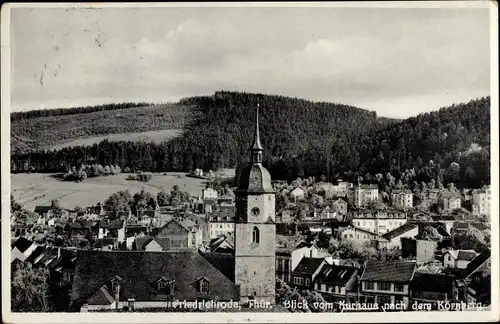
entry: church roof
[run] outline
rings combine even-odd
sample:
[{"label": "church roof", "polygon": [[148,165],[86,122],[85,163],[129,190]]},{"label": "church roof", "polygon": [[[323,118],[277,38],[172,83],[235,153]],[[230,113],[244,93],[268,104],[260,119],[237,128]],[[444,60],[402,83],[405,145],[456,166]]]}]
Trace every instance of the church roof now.
[{"label": "church roof", "polygon": [[239,187],[235,192],[256,193],[275,193],[271,183],[271,178],[270,174],[267,169],[263,167],[260,163],[255,163],[251,164],[248,164],[243,170],[241,174]]}]

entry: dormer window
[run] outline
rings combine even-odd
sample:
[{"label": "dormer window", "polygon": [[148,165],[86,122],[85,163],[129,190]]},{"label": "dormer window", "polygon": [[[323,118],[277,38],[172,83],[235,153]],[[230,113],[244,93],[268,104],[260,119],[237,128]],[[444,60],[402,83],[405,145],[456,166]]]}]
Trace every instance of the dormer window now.
[{"label": "dormer window", "polygon": [[120,286],[118,281],[113,281],[112,284],[112,292],[116,294],[119,290],[119,286]]},{"label": "dormer window", "polygon": [[162,277],[158,280],[157,281],[157,293],[168,295],[173,295],[175,286],[174,287],[175,282],[174,280],[170,280],[165,278],[166,277]]},{"label": "dormer window", "polygon": [[256,227],[254,227],[252,233],[252,243],[260,243],[260,232],[258,228]]},{"label": "dormer window", "polygon": [[200,283],[200,292],[203,293],[208,293],[209,291],[209,282],[205,280],[201,280]]}]

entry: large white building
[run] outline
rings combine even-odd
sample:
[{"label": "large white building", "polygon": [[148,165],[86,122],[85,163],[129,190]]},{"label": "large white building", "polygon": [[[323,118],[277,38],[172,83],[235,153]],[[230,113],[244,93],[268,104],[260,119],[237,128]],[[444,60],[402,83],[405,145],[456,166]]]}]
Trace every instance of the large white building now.
[{"label": "large white building", "polygon": [[378,202],[379,194],[378,185],[374,184],[362,184],[354,188],[354,205],[359,208],[363,208],[373,203]]},{"label": "large white building", "polygon": [[472,194],[472,210],[473,214],[480,215],[490,215],[491,193],[490,186],[484,186],[483,188],[478,190],[474,190]]},{"label": "large white building", "polygon": [[351,212],[351,220],[352,226],[359,228],[378,235],[382,235],[391,231],[407,223],[406,213],[404,211],[391,209],[389,210],[373,210],[360,210]]},{"label": "large white building", "polygon": [[392,202],[393,207],[397,208],[406,209],[404,210],[409,209],[413,207],[413,195],[411,191],[407,189],[394,189],[391,194]]}]

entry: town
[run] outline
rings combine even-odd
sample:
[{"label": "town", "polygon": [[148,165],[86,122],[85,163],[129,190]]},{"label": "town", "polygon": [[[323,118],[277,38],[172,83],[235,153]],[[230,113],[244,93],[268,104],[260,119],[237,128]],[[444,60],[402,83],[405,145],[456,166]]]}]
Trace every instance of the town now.
[{"label": "town", "polygon": [[[445,184],[439,179],[419,183],[412,180],[415,170],[408,169],[397,179],[389,173],[358,176],[355,181],[327,180],[326,176],[299,178],[293,181],[273,180],[263,165],[257,107],[257,114],[249,164],[235,172],[235,180],[224,183],[211,172],[195,169],[190,176],[207,178],[206,187],[195,197],[174,185],[170,192],[162,191],[155,196],[144,190],[138,192],[120,191],[94,205],[70,210],[61,207],[56,200],[28,211],[11,197],[11,227],[12,307],[14,311],[62,311],[85,312],[108,311],[180,311],[167,307],[173,303],[203,301],[237,302],[247,311],[250,305],[270,305],[260,311],[340,312],[363,311],[358,308],[342,305],[396,305],[385,310],[461,310],[441,305],[473,305],[475,309],[488,309],[491,296],[490,216],[491,190],[489,184],[479,188],[458,188],[451,182]],[[452,172],[461,166],[454,162],[445,172]],[[193,311],[222,311],[198,308]],[[306,303],[309,307],[289,307]],[[313,307],[321,304],[333,307]]]}]

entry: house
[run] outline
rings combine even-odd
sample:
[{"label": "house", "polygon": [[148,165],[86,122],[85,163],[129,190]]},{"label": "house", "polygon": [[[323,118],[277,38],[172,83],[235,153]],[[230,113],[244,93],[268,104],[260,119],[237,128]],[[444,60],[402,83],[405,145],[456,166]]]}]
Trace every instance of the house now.
[{"label": "house", "polygon": [[358,268],[349,266],[344,266],[333,264],[325,264],[314,280],[314,290],[322,294],[326,301],[337,303],[341,301],[347,302],[357,297]]},{"label": "house", "polygon": [[282,280],[287,283],[290,283],[292,279],[292,253],[294,249],[290,247],[284,246],[278,246],[275,251],[276,257],[276,277]]},{"label": "house", "polygon": [[405,210],[412,208],[413,208],[413,195],[411,191],[407,189],[394,189],[391,193],[392,206],[396,208],[399,208]]},{"label": "house", "polygon": [[291,255],[291,270],[293,270],[297,267],[300,262],[304,257],[315,258],[320,258],[325,256],[322,250],[317,247],[314,243],[310,243],[302,241],[296,245],[295,249],[292,250]]},{"label": "house", "polygon": [[139,237],[135,237],[131,245],[133,245],[132,246],[131,250],[135,250],[144,251],[147,244],[151,242],[154,238],[153,236],[137,236]]},{"label": "house", "polygon": [[339,198],[332,203],[332,210],[342,215],[347,215],[348,207],[348,203],[344,200],[340,198]]},{"label": "house", "polygon": [[223,195],[225,196],[220,196],[217,201],[218,205],[221,206],[234,206],[234,197],[233,197],[229,195]]},{"label": "house", "polygon": [[405,212],[401,210],[391,209],[380,210],[370,209],[361,209],[359,210],[354,210],[350,212],[350,216],[351,222],[354,227],[361,228],[367,231],[380,235],[387,233],[407,223],[407,217]]},{"label": "house", "polygon": [[157,236],[159,238],[168,238],[170,242],[168,246],[171,249],[192,249],[196,250],[201,246],[203,241],[202,232],[198,225],[191,221],[187,219],[182,219],[178,218],[172,220],[159,229]]},{"label": "house", "polygon": [[36,213],[43,217],[49,217],[49,218],[53,216],[53,210],[51,206],[45,206],[37,205],[36,207],[35,205],[34,213]]},{"label": "house", "polygon": [[[70,310],[75,311],[87,312],[109,310],[164,309],[169,308],[169,301],[197,301],[202,300],[235,301],[239,300],[239,292],[234,282],[227,277],[201,255],[195,252],[111,252],[79,251],[77,259],[74,279],[70,297]],[[101,266],[106,263],[106,267]]]},{"label": "house", "polygon": [[417,264],[418,265],[434,261],[435,259],[435,254],[437,247],[437,242],[433,241],[423,240],[419,240],[411,238],[401,238],[401,255],[403,259],[415,259]]},{"label": "house", "polygon": [[348,192],[353,186],[353,184],[339,179],[337,182],[337,184],[332,187],[333,191],[333,196],[336,197],[346,197],[348,196]]},{"label": "house", "polygon": [[24,261],[34,252],[37,247],[37,244],[31,241],[30,241],[23,237],[19,237],[12,245],[11,256],[11,263],[15,261],[16,260]]},{"label": "house", "polygon": [[291,199],[295,202],[299,201],[304,199],[305,195],[305,190],[300,187],[298,187],[294,189],[289,193]]},{"label": "house", "polygon": [[394,304],[402,302],[406,309],[408,308],[410,296],[409,290],[409,286],[415,272],[416,266],[415,261],[404,261],[400,260],[394,261],[382,261],[368,260],[365,264],[360,280],[360,298],[359,302],[376,303],[380,305],[389,304]]},{"label": "house", "polygon": [[286,223],[291,221],[292,219],[290,210],[283,210],[281,213],[281,222],[282,222]]},{"label": "house", "polygon": [[461,197],[459,193],[455,193],[447,191],[446,191],[441,194],[441,195],[444,205],[444,210],[453,210],[461,208]]},{"label": "house", "polygon": [[366,230],[362,228],[353,227],[349,226],[349,227],[341,229],[339,229],[339,235],[341,240],[344,241],[350,241],[362,244],[370,242],[377,239],[379,236],[376,234],[372,232]]},{"label": "house", "polygon": [[24,236],[27,234],[27,229],[25,225],[23,224],[16,224],[11,226],[11,236],[14,238],[16,238]]},{"label": "house", "polygon": [[491,212],[491,193],[490,186],[485,186],[481,189],[477,189],[472,191],[472,211],[474,215],[484,215],[489,216]]},{"label": "house", "polygon": [[363,208],[369,205],[378,201],[379,197],[378,185],[374,184],[361,184],[354,188],[354,206],[358,208]]},{"label": "house", "polygon": [[218,196],[218,192],[214,189],[209,187],[202,190],[202,200],[217,200]]},{"label": "house", "polygon": [[468,264],[478,255],[474,250],[454,250],[452,249],[447,251],[444,255],[443,263],[444,267],[456,268],[461,269],[466,269]]},{"label": "house", "polygon": [[343,216],[336,211],[332,210],[329,206],[327,206],[323,209],[314,209],[313,216],[316,219],[327,220],[331,220],[333,219],[341,221],[343,220]]},{"label": "house", "polygon": [[313,283],[316,277],[319,273],[322,267],[326,262],[324,258],[319,258],[303,257],[300,261],[298,265],[292,270],[292,280],[291,284],[299,289],[307,289],[309,290],[313,288]]},{"label": "house", "polygon": [[407,223],[389,232],[384,234],[379,238],[378,243],[378,248],[385,248],[389,249],[396,248],[401,248],[401,238],[413,238],[418,235],[418,225],[409,223]]},{"label": "house", "polygon": [[92,249],[103,251],[109,251],[118,249],[119,245],[118,238],[106,237],[104,238],[100,238],[96,239],[96,240],[92,246]]},{"label": "house", "polygon": [[442,191],[443,190],[435,189],[432,189],[428,190],[428,197],[427,197],[431,203],[437,203],[439,197]]},{"label": "house", "polygon": [[144,245],[144,250],[150,252],[152,252],[171,251],[170,240],[169,238],[160,238],[156,237],[154,238]]},{"label": "house", "polygon": [[438,302],[457,302],[458,294],[458,290],[454,276],[440,274],[424,273],[416,272],[410,284],[410,297],[412,306],[418,307],[419,304],[431,304],[431,309],[435,310],[438,309]]},{"label": "house", "polygon": [[490,305],[491,301],[491,252],[489,249],[479,255],[468,264],[462,275],[464,279],[465,297],[466,301],[474,303],[478,302],[484,305]]},{"label": "house", "polygon": [[111,237],[116,237],[120,243],[125,241],[125,235],[126,221],[122,219],[116,219],[112,220],[105,218],[100,221],[99,224],[98,234],[98,238]]},{"label": "house", "polygon": [[209,226],[209,231],[210,239],[218,237],[222,235],[232,235],[234,232],[234,218],[235,214],[234,211],[220,210],[221,211],[214,212],[207,214],[207,222]]}]

